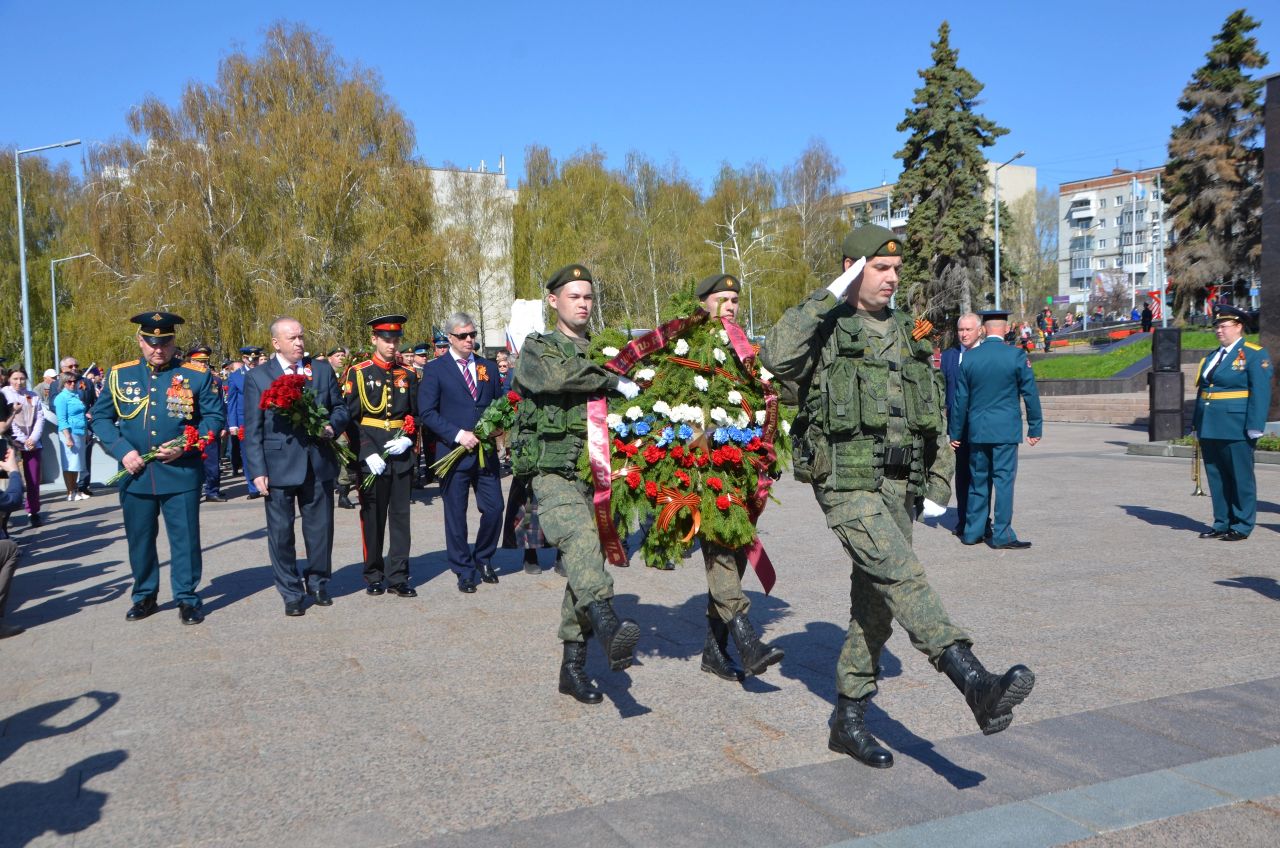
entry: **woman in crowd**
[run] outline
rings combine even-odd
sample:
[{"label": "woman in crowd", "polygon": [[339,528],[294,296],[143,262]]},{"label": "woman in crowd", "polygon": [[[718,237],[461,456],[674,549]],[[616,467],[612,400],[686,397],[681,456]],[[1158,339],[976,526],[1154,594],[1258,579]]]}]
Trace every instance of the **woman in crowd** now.
[{"label": "woman in crowd", "polygon": [[64,390],[57,393],[54,402],[60,438],[60,450],[64,483],[67,489],[67,501],[87,499],[89,495],[77,491],[77,477],[82,467],[87,434],[86,407],[79,393],[75,391],[76,376],[73,372],[62,376]]},{"label": "woman in crowd", "polygon": [[31,527],[40,527],[41,441],[45,424],[44,405],[41,397],[27,387],[28,376],[22,368],[15,368],[9,375],[6,383],[0,391],[14,410],[10,432],[10,441],[19,452],[25,490],[25,506]]}]

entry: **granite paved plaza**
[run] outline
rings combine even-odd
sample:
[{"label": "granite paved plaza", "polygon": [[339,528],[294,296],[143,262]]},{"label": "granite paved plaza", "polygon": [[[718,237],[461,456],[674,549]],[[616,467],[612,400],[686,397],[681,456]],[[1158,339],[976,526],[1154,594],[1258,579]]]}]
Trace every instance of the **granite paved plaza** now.
[{"label": "granite paved plaza", "polygon": [[614,568],[619,609],[641,624],[640,661],[626,673],[608,674],[594,645],[588,667],[606,691],[603,705],[585,706],[555,692],[562,580],[551,571],[525,576],[516,551],[500,552],[501,584],[462,596],[446,566],[439,504],[415,503],[412,571],[419,598],[369,597],[362,592],[356,514],[338,510],[333,606],[288,619],[269,578],[262,502],[243,499],[202,507],[207,621],[181,628],[164,577],[161,613],[141,623],[125,623],[130,581],[117,501],[106,494],[82,503],[51,502],[47,527],[17,533],[25,556],[14,582],[10,618],[29,632],[0,643],[0,846],[53,845],[333,846],[682,845],[1130,845],[1280,845],[1280,466],[1259,467],[1260,513],[1256,535],[1240,545],[1196,539],[1211,509],[1207,498],[1194,498],[1188,460],[1123,455],[1144,433],[1119,427],[1057,424],[1037,448],[1023,448],[1014,528],[1035,546],[1026,552],[964,547],[942,526],[917,526],[916,548],[954,619],[972,632],[978,654],[992,669],[1023,661],[1037,671],[1038,685],[1007,733],[982,738],[959,694],[896,631],[869,722],[898,760],[887,772],[869,769],[826,750],[835,661],[847,618],[848,565],[806,487],[784,480],[760,525],[780,578],[771,598],[748,576],[753,618],[787,654],[780,666],[739,686],[699,672],[706,589],[698,558],[676,572]]}]

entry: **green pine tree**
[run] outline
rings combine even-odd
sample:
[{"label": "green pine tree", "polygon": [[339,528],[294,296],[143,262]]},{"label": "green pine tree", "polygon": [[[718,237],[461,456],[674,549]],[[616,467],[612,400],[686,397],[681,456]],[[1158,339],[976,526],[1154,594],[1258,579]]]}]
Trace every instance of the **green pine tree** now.
[{"label": "green pine tree", "polygon": [[933,65],[918,73],[925,83],[916,90],[912,106],[896,129],[911,135],[895,156],[903,161],[903,172],[894,190],[894,206],[911,205],[904,252],[903,289],[898,302],[916,313],[943,320],[971,309],[975,290],[990,279],[991,254],[985,231],[989,210],[984,196],[988,183],[982,150],[1009,131],[974,111],[984,86],[957,63],[958,52],[949,45],[949,23],[943,22],[933,45]]},{"label": "green pine tree", "polygon": [[1245,70],[1263,68],[1268,60],[1250,33],[1260,25],[1242,9],[1230,13],[1207,54],[1207,62],[1193,74],[1178,103],[1186,118],[1172,130],[1165,184],[1174,239],[1166,261],[1175,292],[1177,314],[1181,314],[1202,286],[1256,275],[1261,251],[1262,149],[1257,142],[1262,129],[1262,81],[1249,77]]}]

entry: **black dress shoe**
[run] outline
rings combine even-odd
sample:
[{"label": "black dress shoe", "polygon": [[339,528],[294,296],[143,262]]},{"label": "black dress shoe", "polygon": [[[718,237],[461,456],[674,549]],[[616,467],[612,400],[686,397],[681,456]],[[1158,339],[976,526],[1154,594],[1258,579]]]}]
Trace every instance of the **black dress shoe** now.
[{"label": "black dress shoe", "polygon": [[305,615],[305,610],[302,601],[298,601],[294,602],[285,602],[285,615],[291,617],[297,617]]},{"label": "black dress shoe", "polygon": [[367,594],[376,596],[383,595],[385,591],[385,587],[384,583],[380,581],[376,581],[367,585],[366,590]]},{"label": "black dress shoe", "polygon": [[463,582],[458,584],[458,590],[463,593],[472,594],[477,591],[475,584],[470,582]]},{"label": "black dress shoe", "polygon": [[29,520],[29,526],[33,528],[40,527],[43,523],[43,519],[39,513],[33,513],[28,516]]},{"label": "black dress shoe", "polygon": [[346,493],[340,493],[337,500],[337,504],[340,508],[347,509],[355,509],[356,505],[351,501]]},{"label": "black dress shoe", "polygon": [[1249,536],[1231,530],[1220,537],[1220,541],[1234,542],[1246,540]]},{"label": "black dress shoe", "polygon": [[126,614],[126,621],[138,621],[147,618],[157,610],[158,605],[154,597],[142,599],[135,603]]},{"label": "black dress shoe", "polygon": [[1219,530],[1212,530],[1199,533],[1197,538],[1204,539],[1219,539],[1227,535],[1231,531]]},{"label": "black dress shoe", "polygon": [[331,606],[333,601],[326,588],[321,587],[310,593],[313,598],[315,604],[319,606]]},{"label": "black dress shoe", "polygon": [[227,498],[219,493],[205,494],[203,500],[206,502],[213,502],[222,503],[227,501]]},{"label": "black dress shoe", "polygon": [[388,591],[393,594],[400,597],[417,597],[417,592],[409,583],[403,582],[389,587]]},{"label": "black dress shoe", "polygon": [[999,550],[1014,549],[1026,549],[1032,546],[1031,542],[1024,541],[1016,539],[1005,543],[997,544],[988,542],[989,547]]},{"label": "black dress shoe", "polygon": [[486,583],[495,584],[499,583],[498,575],[490,564],[486,564],[479,567],[479,571],[482,581]]},{"label": "black dress shoe", "polygon": [[204,617],[199,607],[192,605],[179,603],[179,612],[180,620],[183,625],[195,625],[203,622]]}]

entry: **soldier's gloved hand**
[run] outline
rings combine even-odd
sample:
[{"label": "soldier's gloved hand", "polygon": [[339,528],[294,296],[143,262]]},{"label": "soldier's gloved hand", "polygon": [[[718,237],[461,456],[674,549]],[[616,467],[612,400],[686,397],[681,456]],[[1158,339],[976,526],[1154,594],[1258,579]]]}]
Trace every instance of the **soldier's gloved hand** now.
[{"label": "soldier's gloved hand", "polygon": [[864,256],[856,261],[830,284],[826,287],[838,301],[843,299],[850,285],[863,270],[866,264],[866,260]]},{"label": "soldier's gloved hand", "polygon": [[384,450],[391,456],[398,456],[402,454],[413,445],[413,440],[403,435],[389,442],[384,446]]},{"label": "soldier's gloved hand", "polygon": [[381,475],[386,468],[386,463],[380,455],[375,454],[368,457],[365,462],[371,473],[377,475]]},{"label": "soldier's gloved hand", "polygon": [[927,498],[923,498],[921,505],[921,514],[927,518],[937,518],[942,516],[946,513],[946,508]]},{"label": "soldier's gloved hand", "polygon": [[228,428],[230,433],[234,436],[238,434],[241,428],[237,426],[232,426]]},{"label": "soldier's gloved hand", "polygon": [[638,396],[641,388],[634,382],[624,377],[619,379],[617,389],[624,397],[630,400]]}]

